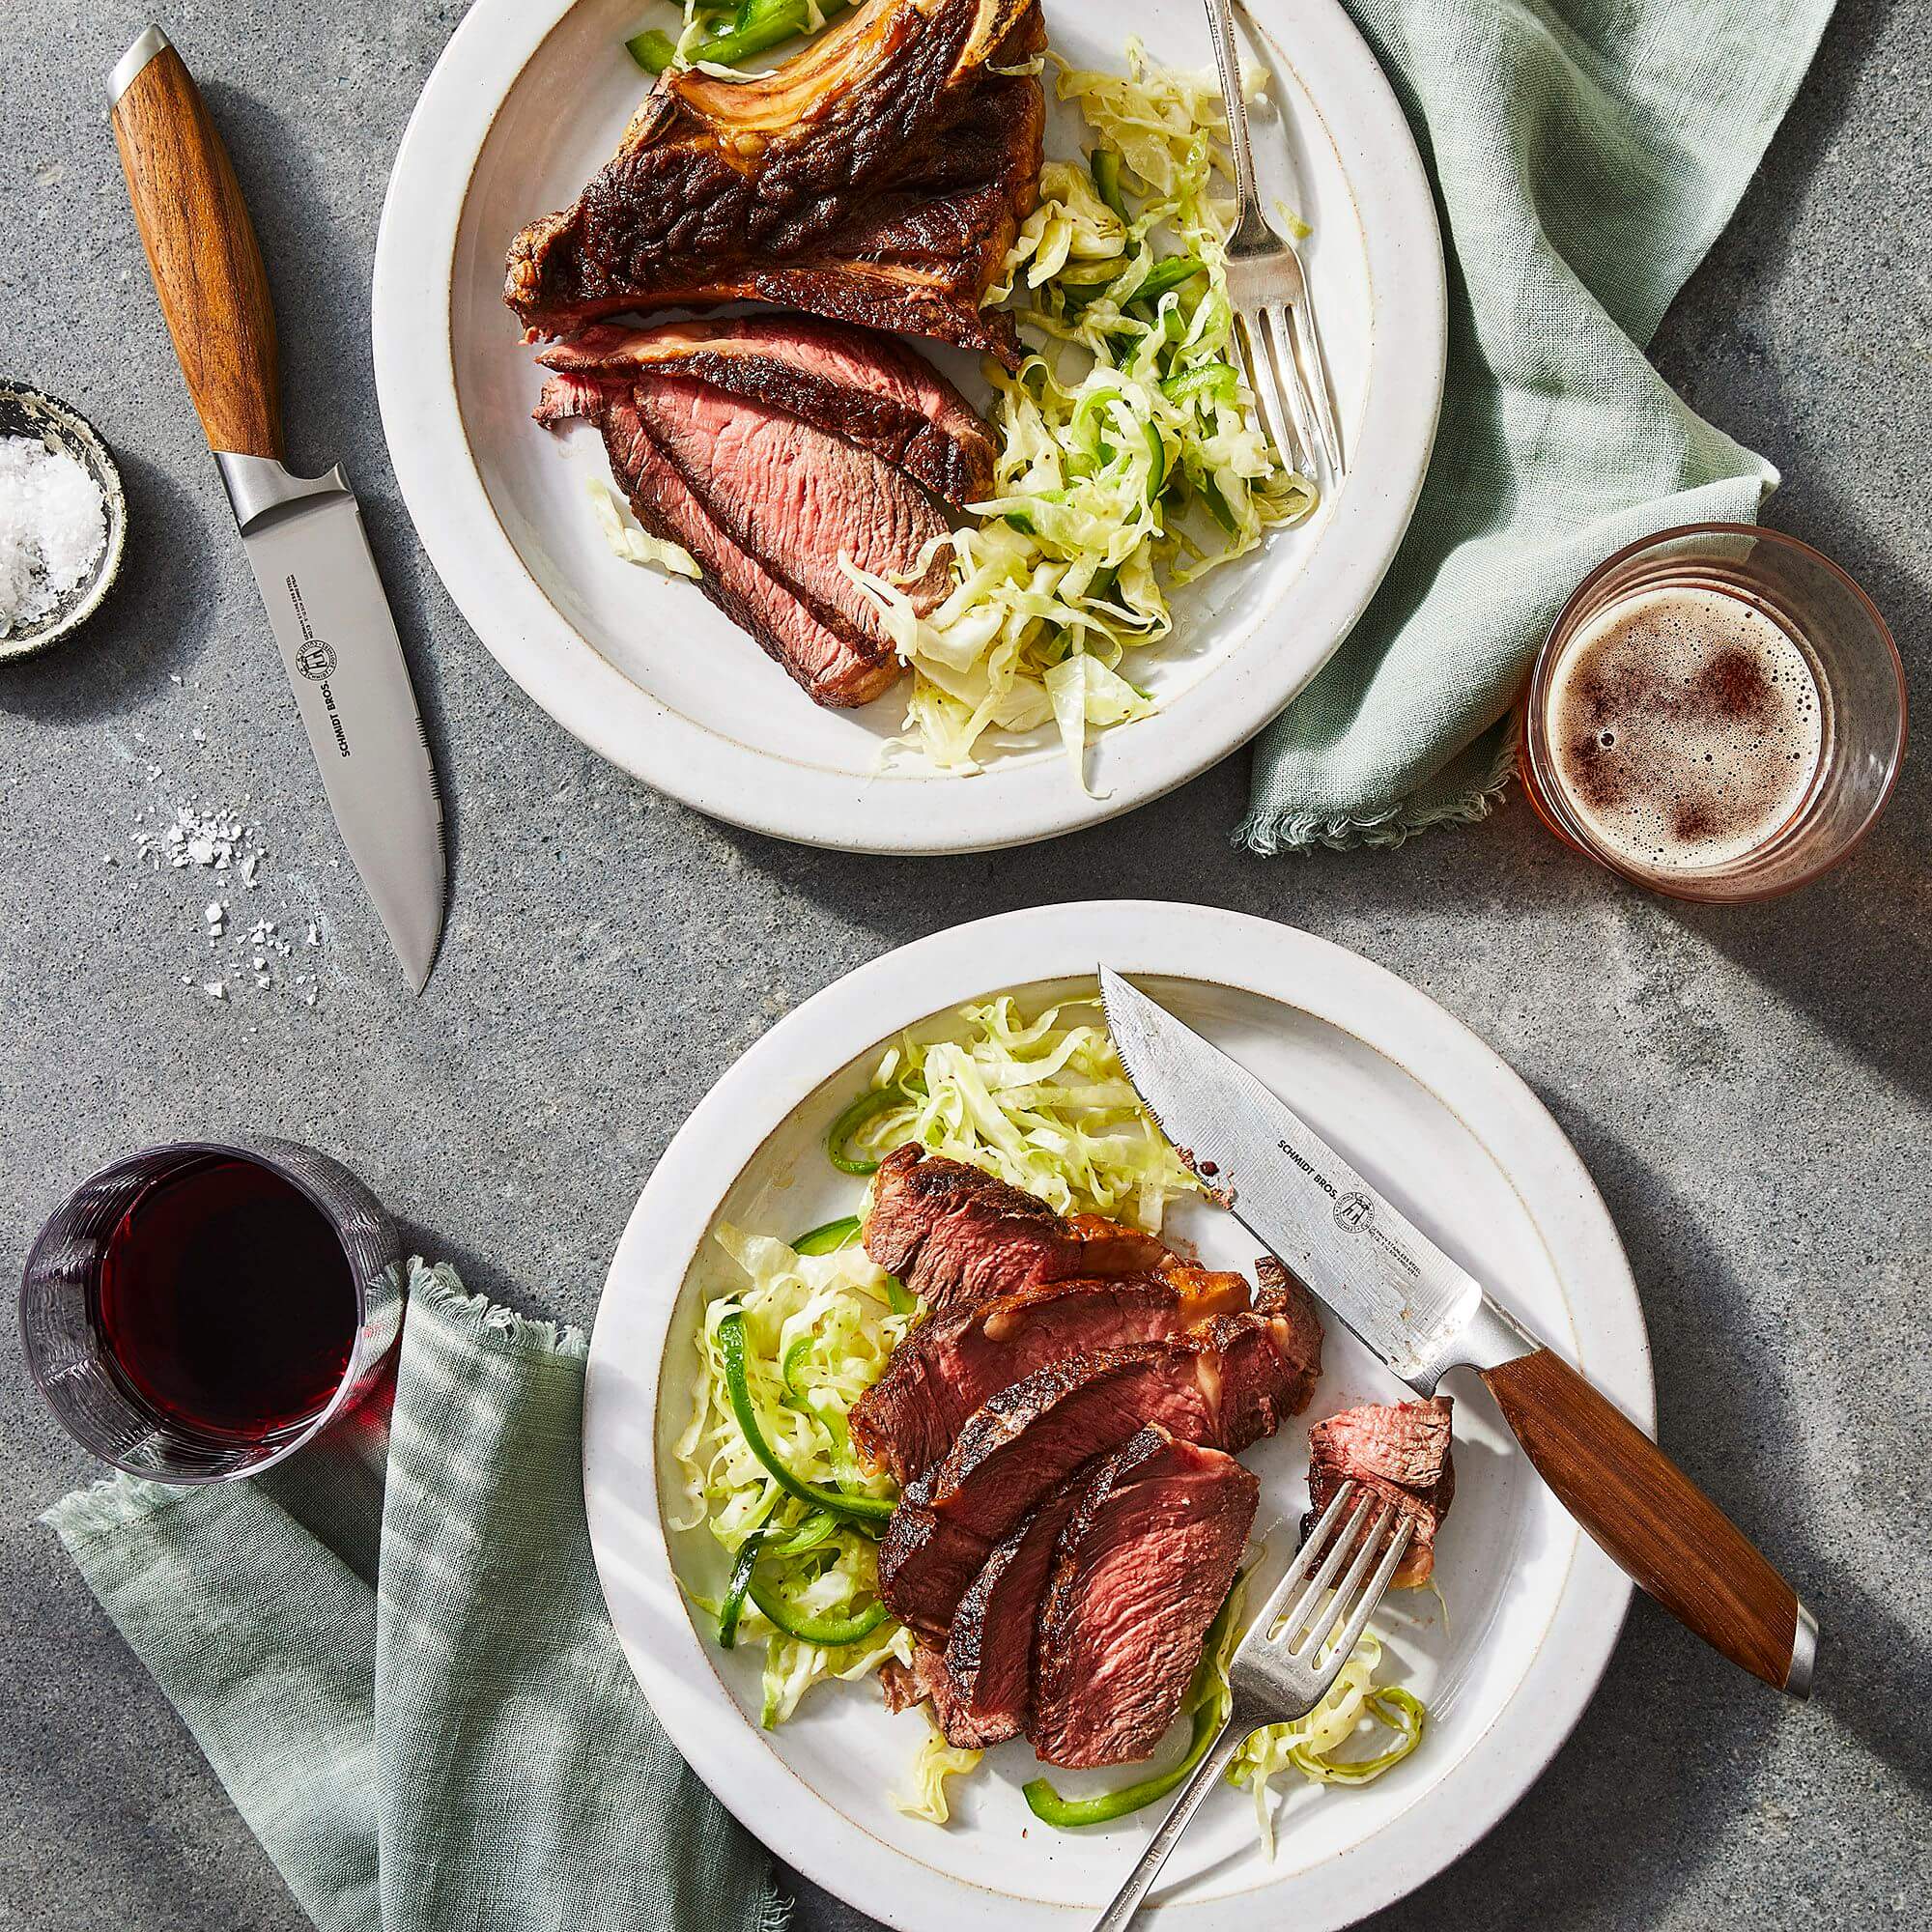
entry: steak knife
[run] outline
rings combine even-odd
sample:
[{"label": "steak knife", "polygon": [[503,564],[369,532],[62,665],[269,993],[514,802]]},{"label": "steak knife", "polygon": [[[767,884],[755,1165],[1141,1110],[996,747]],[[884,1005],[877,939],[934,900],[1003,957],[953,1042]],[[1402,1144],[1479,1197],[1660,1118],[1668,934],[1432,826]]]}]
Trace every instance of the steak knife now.
[{"label": "steak knife", "polygon": [[413,989],[420,994],[431,971],[441,930],[445,882],[441,808],[415,696],[354,494],[340,465],[316,477],[294,476],[285,466],[274,318],[264,266],[236,174],[201,96],[179,54],[153,24],[132,43],[109,78],[110,115],[139,231],[188,392],[220,470],[338,829]]},{"label": "steak knife", "polygon": [[1721,1511],[1616,1406],[1539,1340],[1253,1075],[1107,968],[1100,975],[1110,1033],[1130,1080],[1166,1136],[1247,1230],[1287,1266],[1411,1389],[1428,1398],[1448,1370],[1465,1366],[1480,1374],[1532,1464],[1584,1529],[1646,1591],[1699,1636],[1752,1674],[1802,1700],[1810,1692],[1817,1625],[1788,1583]]}]

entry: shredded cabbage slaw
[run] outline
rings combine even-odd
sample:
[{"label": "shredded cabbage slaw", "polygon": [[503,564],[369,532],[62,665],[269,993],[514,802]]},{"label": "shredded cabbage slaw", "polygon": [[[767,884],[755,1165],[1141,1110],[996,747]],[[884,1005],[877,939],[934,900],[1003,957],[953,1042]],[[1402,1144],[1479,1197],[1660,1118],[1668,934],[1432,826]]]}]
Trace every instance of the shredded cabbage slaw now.
[{"label": "shredded cabbage slaw", "polygon": [[[730,1605],[732,1641],[764,1640],[761,1722],[783,1723],[816,1682],[864,1678],[890,1660],[911,1662],[913,1634],[887,1616],[853,1644],[811,1643],[783,1626],[862,1623],[880,1614],[874,1525],[806,1500],[773,1475],[757,1447],[778,1458],[791,1482],[857,1512],[894,1499],[893,1483],[864,1471],[850,1446],[845,1417],[923,1311],[863,1251],[851,1219],[783,1240],[720,1223],[715,1236],[724,1276],[697,1334],[694,1412],[674,1447],[687,1505],[673,1528],[704,1527],[756,1588]],[[1157,1232],[1173,1200],[1201,1186],[1139,1106],[1093,998],[1068,999],[1030,1016],[1012,996],[962,1008],[953,1026],[926,1037],[907,1035],[884,1052],[866,1089],[833,1124],[827,1150],[842,1170],[861,1175],[894,1147],[912,1141],[1027,1188],[1063,1212],[1099,1212]],[[1253,1791],[1262,1841],[1272,1848],[1271,1781],[1293,1770],[1312,1782],[1362,1783],[1381,1775],[1421,1741],[1425,1711],[1407,1690],[1375,1684],[1383,1644],[1367,1632],[1321,1706],[1299,1722],[1257,1734],[1235,1759],[1229,1777]],[[983,1753],[952,1747],[931,1727],[893,1803],[904,1813],[943,1825],[951,1816],[947,1780],[973,1772]],[[1206,1695],[1227,1697],[1226,1661],[1239,1633],[1236,1614],[1222,1620],[1229,1634],[1205,1667]],[[1397,1734],[1392,1747],[1367,1760],[1344,1755],[1371,1719]],[[736,1355],[759,1445],[750,1441],[734,1406],[727,1356]],[[687,1592],[714,1619],[726,1605]]]},{"label": "shredded cabbage slaw", "polygon": [[1097,999],[1069,1000],[1028,1018],[1009,995],[962,1009],[963,1035],[923,1039],[909,1034],[884,1054],[868,1088],[887,1101],[853,1132],[847,1149],[875,1157],[907,1141],[984,1170],[1041,1198],[1059,1213],[1094,1212],[1159,1233],[1167,1205],[1201,1185],[1148,1117],[1117,1056]]},{"label": "shredded cabbage slaw", "polygon": [[1253,551],[1270,530],[1304,519],[1317,504],[1315,484],[1279,467],[1236,362],[1226,280],[1225,111],[1215,80],[1160,67],[1130,40],[1124,75],[1072,69],[1054,55],[1059,97],[1077,105],[1096,142],[1085,164],[1050,159],[1042,171],[1040,203],[1023,225],[989,300],[1013,303],[1022,327],[1042,344],[1013,375],[989,362],[999,451],[994,497],[974,507],[985,521],[953,536],[955,588],[923,620],[899,585],[857,572],[915,679],[906,724],[928,758],[939,767],[971,773],[988,732],[1024,732],[1053,721],[1084,789],[1087,732],[1149,716],[1155,702],[1122,668],[1129,652],[1158,645],[1174,627],[1169,593]]}]

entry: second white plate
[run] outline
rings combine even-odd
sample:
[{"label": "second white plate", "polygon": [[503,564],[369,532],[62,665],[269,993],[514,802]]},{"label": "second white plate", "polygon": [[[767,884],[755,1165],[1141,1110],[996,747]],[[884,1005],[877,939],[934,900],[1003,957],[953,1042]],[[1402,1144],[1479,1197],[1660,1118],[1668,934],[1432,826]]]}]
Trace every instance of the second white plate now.
[{"label": "second white plate", "polygon": [[[971,851],[1037,839],[1118,814],[1194,777],[1259,731],[1312,677],[1349,633],[1393,558],[1422,484],[1439,410],[1446,334],[1441,245],[1424,169],[1391,89],[1337,0],[1305,0],[1269,48],[1289,128],[1260,130],[1264,174],[1314,226],[1304,250],[1334,378],[1351,475],[1332,502],[1179,606],[1179,628],[1170,647],[1134,665],[1161,703],[1157,716],[1105,737],[1089,758],[1093,798],[1081,792],[1049,731],[992,756],[982,777],[958,778],[901,757],[881,773],[881,750],[901,724],[903,693],[854,713],[821,711],[693,587],[618,561],[607,550],[585,499],[586,478],[607,473],[600,441],[586,429],[561,442],[529,421],[540,376],[501,298],[505,247],[521,225],[570,200],[610,155],[642,90],[621,43],[639,26],[639,0],[477,0],[432,74],[403,140],[383,215],[373,291],[375,364],[384,429],[405,500],[430,556],[465,617],[510,674],[566,727],[611,761],[701,810],[755,830],[814,844],[894,852]],[[1121,0],[1103,9],[1046,0],[1053,43],[1074,62],[1120,69],[1130,34],[1171,64],[1206,65],[1209,46],[1197,0]],[[971,393],[985,391],[968,357],[935,355]],[[1049,147],[1077,152],[1078,121],[1062,109]]]},{"label": "second white plate", "polygon": [[[1084,1833],[1058,1833],[1031,1817],[1018,1789],[1038,1768],[1022,1743],[1001,1747],[957,1792],[956,1823],[945,1830],[900,1816],[890,1801],[925,1731],[920,1715],[888,1716],[872,1685],[820,1687],[780,1731],[758,1730],[758,1654],[722,1653],[676,1582],[715,1595],[724,1559],[706,1533],[668,1527],[680,1512],[669,1445],[691,1413],[697,1315],[727,1280],[710,1236],[718,1219],[783,1235],[854,1210],[861,1186],[823,1158],[824,1132],[901,1028],[945,1025],[957,1005],[1010,989],[1031,1005],[1091,987],[1097,959],[1124,970],[1282,1094],[1415,1220],[1646,1427],[1654,1416],[1647,1342],[1622,1249],[1590,1179],[1548,1114],[1498,1058],[1431,1001],[1376,966],[1302,932],[1207,908],[1124,902],[1018,912],[935,936],[858,970],[785,1018],[726,1074],[672,1143],[641,1197],[611,1266],[591,1343],[584,1425],[585,1491],[592,1545],[617,1633],[660,1719],[709,1787],[781,1857],[859,1908],[907,1932],[977,1927],[1065,1932],[1112,1894],[1158,1813]],[[1427,1699],[1431,1719],[1423,1747],[1383,1779],[1362,1790],[1290,1791],[1272,1863],[1260,1851],[1251,1805],[1232,1793],[1209,1801],[1167,1870],[1161,1918],[1195,1932],[1251,1932],[1261,1911],[1310,1932],[1345,1925],[1422,1883],[1486,1832],[1548,1763],[1592,1692],[1618,1632],[1631,1588],[1526,1467],[1479,1382],[1455,1376],[1458,1496],[1437,1550],[1446,1624],[1433,1597],[1407,1595],[1379,1613],[1392,1673]],[[1337,1322],[1328,1322],[1322,1383],[1308,1418],[1403,1391]],[[1305,1507],[1305,1429],[1293,1427],[1247,1457],[1264,1482],[1257,1535]],[[1251,1266],[1255,1248],[1231,1218],[1202,1206],[1179,1227],[1214,1264]]]}]

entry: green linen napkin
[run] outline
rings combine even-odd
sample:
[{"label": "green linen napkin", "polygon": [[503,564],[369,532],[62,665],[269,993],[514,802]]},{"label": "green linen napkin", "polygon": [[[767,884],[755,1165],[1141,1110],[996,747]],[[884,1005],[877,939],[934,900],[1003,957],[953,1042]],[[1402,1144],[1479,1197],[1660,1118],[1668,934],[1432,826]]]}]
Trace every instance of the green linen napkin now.
[{"label": "green linen napkin", "polygon": [[1435,454],[1412,526],[1388,578],[1341,651],[1256,746],[1250,811],[1236,836],[1259,853],[1399,840],[1431,824],[1483,817],[1506,782],[1513,757],[1509,705],[1560,605],[1586,572],[1622,544],[1672,525],[1709,519],[1750,521],[1777,477],[1773,467],[1690,412],[1650,367],[1640,349],[1732,213],[1801,81],[1831,14],[1831,0],[1345,0],[1395,85],[1435,187],[1448,268],[1449,341],[1446,390]]},{"label": "green linen napkin", "polygon": [[593,1571],[581,1489],[583,1339],[466,1295],[453,1270],[415,1263],[392,1386],[284,1465],[255,1480],[184,1491],[123,1479],[70,1495],[47,1514],[93,1591],[181,1715],[298,1900],[322,1932],[777,1932],[786,1918],[763,1854],[698,1784],[659,1729],[618,1648]]}]

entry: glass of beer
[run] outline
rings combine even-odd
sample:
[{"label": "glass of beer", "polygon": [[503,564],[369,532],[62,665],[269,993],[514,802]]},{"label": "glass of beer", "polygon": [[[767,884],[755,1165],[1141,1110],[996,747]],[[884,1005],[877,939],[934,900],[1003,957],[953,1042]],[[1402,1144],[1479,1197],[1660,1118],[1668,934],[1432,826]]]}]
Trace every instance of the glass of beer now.
[{"label": "glass of beer", "polygon": [[1558,617],[1530,675],[1520,762],[1526,792],[1545,822],[1568,842],[1615,872],[1667,895],[1711,902],[1738,902],[1777,895],[1812,880],[1846,857],[1881,812],[1904,754],[1906,689],[1898,650],[1875,605],[1840,568],[1804,542],[1753,525],[1703,525],[1667,530],[1619,551],[1583,581]]}]

